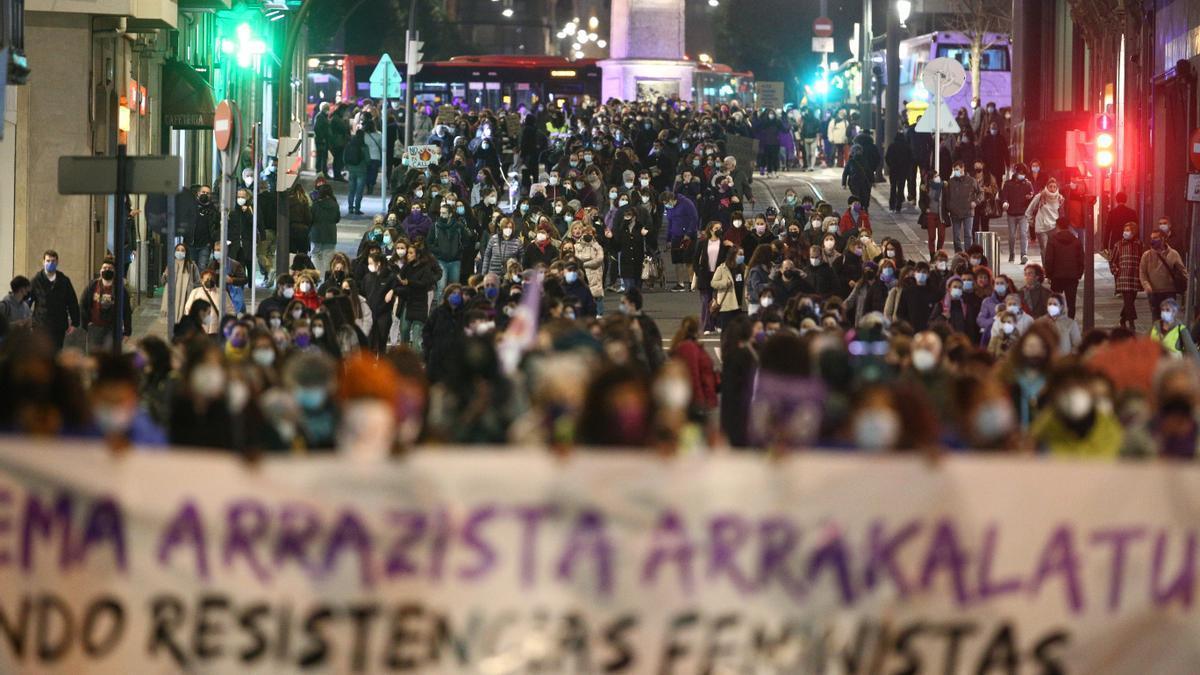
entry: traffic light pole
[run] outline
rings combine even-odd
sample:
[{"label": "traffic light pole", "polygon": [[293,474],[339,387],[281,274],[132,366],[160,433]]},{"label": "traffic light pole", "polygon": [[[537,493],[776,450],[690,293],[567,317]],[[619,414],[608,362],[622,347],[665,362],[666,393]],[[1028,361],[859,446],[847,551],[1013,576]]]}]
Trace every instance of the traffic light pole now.
[{"label": "traffic light pole", "polygon": [[291,124],[291,98],[292,94],[291,79],[295,53],[300,33],[306,23],[307,16],[314,4],[314,0],[303,0],[289,26],[280,58],[280,63],[276,85],[277,106],[276,115],[277,130],[276,175],[276,234],[277,250],[275,275],[286,272],[290,266],[290,233],[286,193],[281,187],[286,169],[287,150],[284,141]]}]

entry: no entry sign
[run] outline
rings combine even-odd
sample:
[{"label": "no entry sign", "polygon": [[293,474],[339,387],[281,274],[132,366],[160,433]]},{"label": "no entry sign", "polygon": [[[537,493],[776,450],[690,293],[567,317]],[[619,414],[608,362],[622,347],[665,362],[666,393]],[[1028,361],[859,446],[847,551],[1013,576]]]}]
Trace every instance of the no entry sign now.
[{"label": "no entry sign", "polygon": [[814,20],[813,27],[814,36],[819,37],[832,37],[833,33],[833,24],[830,18],[826,17],[820,17]]}]

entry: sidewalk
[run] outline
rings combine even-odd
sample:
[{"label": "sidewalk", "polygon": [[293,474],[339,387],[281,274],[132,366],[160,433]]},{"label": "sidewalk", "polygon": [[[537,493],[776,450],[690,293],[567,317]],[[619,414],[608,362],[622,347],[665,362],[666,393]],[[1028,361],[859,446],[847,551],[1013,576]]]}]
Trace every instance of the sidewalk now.
[{"label": "sidewalk", "polygon": [[[888,210],[888,183],[877,183],[872,192],[871,219],[876,238],[891,237],[901,242],[906,258],[929,261],[926,233],[917,226],[918,209],[906,203],[903,213],[896,215]],[[1096,327],[1106,329],[1119,326],[1122,301],[1115,293],[1115,280],[1105,259],[1098,255],[1094,259],[1095,269]],[[807,173],[794,171],[775,179],[768,179],[769,183],[809,181],[839,214],[845,210],[850,191],[840,186],[842,169],[826,168]],[[1001,260],[991,261],[993,272],[1010,276],[1019,287],[1023,285],[1023,269],[1018,255],[1015,263],[1007,263],[1008,239],[1007,226],[1002,219],[994,219],[990,231],[996,233],[1000,242]],[[1041,252],[1035,240],[1029,244],[1028,263],[1042,263]],[[1142,325],[1147,327],[1150,314],[1144,298],[1139,300],[1139,314]],[[1083,325],[1083,285],[1081,281],[1077,298],[1077,320]],[[947,241],[946,250],[952,253],[953,247]],[[763,179],[756,177],[756,183]]]}]

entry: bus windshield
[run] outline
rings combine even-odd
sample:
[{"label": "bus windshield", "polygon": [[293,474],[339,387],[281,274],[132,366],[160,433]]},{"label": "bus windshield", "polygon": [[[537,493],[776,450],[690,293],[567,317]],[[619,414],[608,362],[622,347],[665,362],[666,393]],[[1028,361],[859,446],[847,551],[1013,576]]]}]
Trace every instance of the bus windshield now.
[{"label": "bus windshield", "polygon": [[[981,70],[995,72],[999,71],[1006,72],[1010,70],[1008,46],[999,45],[986,48],[982,51]],[[937,49],[937,57],[948,57],[957,61],[966,69],[970,70],[971,50],[970,45],[958,44],[938,44]]]}]

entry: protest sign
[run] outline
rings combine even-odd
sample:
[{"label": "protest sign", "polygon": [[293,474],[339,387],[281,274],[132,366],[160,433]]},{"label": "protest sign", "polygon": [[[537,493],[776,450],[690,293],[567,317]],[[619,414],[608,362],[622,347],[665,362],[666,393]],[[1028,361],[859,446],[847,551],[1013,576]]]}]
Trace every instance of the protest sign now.
[{"label": "protest sign", "polygon": [[440,161],[441,150],[441,146],[434,144],[428,145],[409,145],[405,156],[408,161],[407,166],[411,168],[423,169]]},{"label": "protest sign", "polygon": [[1200,469],[1182,465],[1127,465],[958,456],[933,466],[920,459],[807,454],[776,461],[755,454],[664,460],[652,454],[584,453],[565,461],[535,450],[422,452],[388,465],[361,465],[334,458],[268,460],[252,467],[216,453],[135,453],[115,458],[97,449],[0,442],[0,672],[7,673],[545,673],[1060,673],[1173,675],[1200,671],[1200,613],[1195,606]]}]

